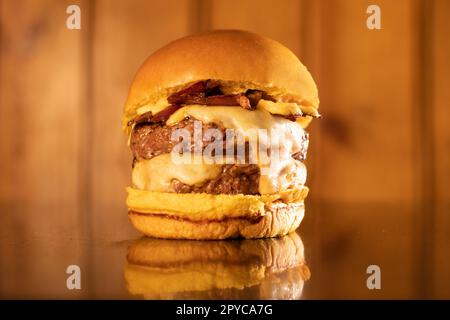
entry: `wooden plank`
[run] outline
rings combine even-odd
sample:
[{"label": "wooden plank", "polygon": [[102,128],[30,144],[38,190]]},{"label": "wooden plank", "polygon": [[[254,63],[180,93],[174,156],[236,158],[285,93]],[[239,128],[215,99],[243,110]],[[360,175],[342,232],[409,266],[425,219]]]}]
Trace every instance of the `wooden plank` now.
[{"label": "wooden plank", "polygon": [[411,48],[414,38],[411,29],[411,1],[381,1],[377,3],[382,9],[382,30],[369,30],[366,26],[366,1],[345,1],[323,2],[321,52],[321,72],[319,85],[321,101],[321,109],[325,118],[318,124],[323,134],[321,140],[320,169],[321,173],[320,190],[313,193],[317,200],[346,203],[395,202],[410,203],[414,196],[413,180],[414,158],[412,104],[412,86],[411,79],[415,71],[411,66],[414,58]]},{"label": "wooden plank", "polygon": [[448,40],[448,31],[450,27],[449,15],[450,11],[450,2],[443,0],[435,0],[433,10],[434,21],[433,26],[433,77],[432,81],[433,87],[434,132],[435,150],[435,201],[436,215],[432,232],[435,234],[434,243],[435,254],[433,275],[435,280],[435,289],[434,293],[436,298],[446,299],[450,299],[450,279],[449,275],[450,269],[450,191],[450,128],[449,124],[450,114],[450,110],[449,106],[450,102],[450,82],[449,78],[450,70],[450,43]]},{"label": "wooden plank", "polygon": [[[0,291],[7,297],[56,297],[60,298],[81,297],[79,292],[70,291],[65,287],[66,267],[72,263],[83,265],[84,261],[78,240],[81,228],[80,215],[78,204],[78,193],[80,182],[78,161],[79,135],[82,126],[80,115],[82,92],[82,69],[83,61],[81,57],[82,37],[80,31],[68,30],[66,26],[66,3],[55,0],[31,1],[27,0],[15,1],[2,0],[1,5],[1,20],[0,115],[0,177],[0,206],[1,216],[0,231],[2,238],[0,245]],[[62,244],[69,237],[75,240],[71,243],[72,250],[52,250],[59,247],[58,241],[49,243],[48,239],[60,239]]]},{"label": "wooden plank", "polygon": [[[189,19],[191,15],[190,1],[148,1],[142,0],[130,2],[103,0],[96,2],[95,9],[93,42],[92,107],[91,114],[92,120],[91,175],[92,227],[96,239],[121,240],[137,236],[128,220],[125,204],[125,187],[131,183],[131,156],[126,143],[127,138],[121,130],[121,121],[122,111],[133,76],[148,55],[165,44],[177,38],[188,34],[192,25]],[[108,258],[104,252],[94,250],[94,268],[98,268],[99,276],[95,278],[93,296],[111,297],[112,288],[98,284],[108,283],[107,278],[122,276],[109,270],[100,270],[103,266],[100,260]]]},{"label": "wooden plank", "polygon": [[237,0],[214,0],[211,4],[211,19],[210,23],[212,29],[241,29],[255,32],[272,38],[282,43],[291,49],[294,53],[299,54],[301,49],[301,41],[300,43],[302,19],[300,19],[302,2],[295,0],[289,0],[281,2],[270,0],[247,0],[243,1]]}]

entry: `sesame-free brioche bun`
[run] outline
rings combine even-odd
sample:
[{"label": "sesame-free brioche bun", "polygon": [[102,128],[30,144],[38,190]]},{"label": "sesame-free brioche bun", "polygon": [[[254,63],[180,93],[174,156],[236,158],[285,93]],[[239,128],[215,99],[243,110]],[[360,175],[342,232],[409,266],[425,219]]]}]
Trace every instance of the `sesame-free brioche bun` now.
[{"label": "sesame-free brioche bun", "polygon": [[319,102],[317,88],[308,70],[290,50],[278,42],[254,33],[238,30],[217,30],[215,31],[189,36],[173,41],[152,54],[139,69],[130,88],[123,115],[123,127],[137,115],[136,110],[145,105],[151,105],[157,103],[182,87],[198,81],[210,79],[216,80],[230,93],[247,89],[256,89],[263,90],[277,99],[293,102],[318,109]]},{"label": "sesame-free brioche bun", "polygon": [[282,236],[293,232],[300,224],[304,216],[304,201],[291,203],[276,202],[266,206],[264,214],[256,218],[243,216],[230,218],[218,219],[193,220],[176,216],[146,213],[142,213],[133,211],[129,211],[128,215],[134,227],[146,236],[158,238],[177,239],[186,239],[211,240],[233,238],[244,238],[249,239]]}]

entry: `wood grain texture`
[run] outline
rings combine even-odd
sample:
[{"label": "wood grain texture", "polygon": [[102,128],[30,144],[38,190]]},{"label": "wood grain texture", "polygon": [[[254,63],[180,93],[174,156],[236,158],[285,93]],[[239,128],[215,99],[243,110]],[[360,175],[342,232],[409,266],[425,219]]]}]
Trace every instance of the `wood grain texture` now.
[{"label": "wood grain texture", "polygon": [[300,53],[301,43],[300,39],[301,31],[301,1],[293,0],[286,0],[281,3],[273,0],[248,0],[244,1],[234,0],[215,0],[211,2],[211,23],[211,29],[241,29],[259,33],[277,40],[285,45],[298,55]]},{"label": "wood grain texture", "polygon": [[[22,286],[23,297],[39,292],[48,297],[70,297],[78,295],[65,289],[65,268],[74,261],[83,264],[81,244],[75,240],[72,252],[59,253],[51,250],[44,244],[33,240],[41,238],[45,239],[55,234],[65,234],[76,239],[82,229],[80,216],[78,192],[81,180],[78,162],[82,124],[80,118],[83,94],[81,76],[83,62],[80,54],[82,33],[66,29],[66,4],[58,0],[29,1],[2,1],[1,5],[0,130],[0,174],[1,178],[0,189],[1,235],[0,250],[1,254],[0,265],[0,290],[3,294]],[[21,257],[11,250],[11,243],[21,244],[25,248]],[[47,283],[54,283],[61,280],[61,290],[48,291]],[[1,265],[7,259],[14,259],[13,268],[5,270]],[[39,272],[43,277],[31,278],[30,272]],[[38,268],[30,267],[38,261]]]},{"label": "wood grain texture", "polygon": [[410,203],[414,196],[414,164],[412,102],[414,54],[411,49],[415,38],[411,30],[413,23],[411,1],[382,1],[378,3],[382,11],[382,30],[369,30],[366,26],[367,1],[337,1],[331,6],[328,1],[323,1],[321,21],[322,25],[321,44],[321,74],[318,83],[320,89],[321,109],[326,118],[317,124],[322,132],[318,157],[320,174],[319,190],[310,194],[316,201],[375,203],[397,202]]},{"label": "wood grain texture", "polygon": [[439,279],[436,283],[434,290],[434,297],[450,299],[450,279],[449,275],[450,265],[450,190],[450,83],[450,63],[449,59],[450,55],[450,45],[448,32],[450,29],[450,20],[448,15],[450,12],[450,2],[443,0],[435,0],[433,8],[433,67],[433,74],[432,87],[434,108],[433,121],[434,136],[433,136],[435,157],[435,164],[434,168],[435,182],[435,203],[436,215],[432,230],[432,232],[435,236],[434,247],[434,267],[433,272],[435,279]]}]

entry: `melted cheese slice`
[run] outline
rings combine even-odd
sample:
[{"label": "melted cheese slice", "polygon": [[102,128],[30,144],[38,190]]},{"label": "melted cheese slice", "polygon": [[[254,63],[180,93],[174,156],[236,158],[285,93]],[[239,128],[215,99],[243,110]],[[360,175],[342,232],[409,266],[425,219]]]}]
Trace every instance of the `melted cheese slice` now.
[{"label": "melted cheese slice", "polygon": [[258,103],[257,108],[263,109],[271,113],[271,114],[288,115],[302,115],[303,113],[301,108],[299,104],[293,103],[274,102],[266,100],[261,99]]},{"label": "melted cheese slice", "polygon": [[270,164],[260,157],[258,157],[257,162],[261,169],[261,174],[259,188],[259,194],[274,194],[283,190],[300,186],[304,184],[306,180],[306,170],[305,166],[292,158],[292,154],[300,151],[302,147],[302,142],[305,131],[299,123],[280,117],[273,116],[269,111],[263,108],[258,108],[253,111],[246,110],[240,107],[191,105],[184,107],[176,111],[167,121],[167,125],[173,125],[187,117],[191,117],[206,123],[216,123],[221,125],[226,128],[233,129],[247,138],[252,135],[249,131],[260,129],[265,130],[266,134],[258,136],[258,143],[264,145],[269,146],[272,150],[277,150],[276,156],[272,151]]},{"label": "melted cheese slice", "polygon": [[154,115],[168,107],[169,105],[166,98],[161,98],[163,99],[159,99],[157,102],[150,105],[149,104],[139,107],[136,111],[137,115],[141,115],[147,112],[149,112],[151,111],[153,115]]},{"label": "melted cheese slice", "polygon": [[282,159],[278,161],[274,161],[268,166],[261,167],[261,174],[259,184],[259,193],[263,195],[266,194],[271,194],[294,188],[299,188],[305,184],[307,174],[305,165],[291,157]]},{"label": "melted cheese slice", "polygon": [[311,106],[300,105],[296,103],[282,102],[274,102],[266,100],[261,99],[258,103],[257,108],[264,109],[272,114],[283,115],[308,115],[314,117],[320,117],[320,115],[317,110],[317,109]]},{"label": "melted cheese slice", "polygon": [[[145,190],[161,192],[175,192],[171,183],[174,178],[185,184],[193,186],[195,185],[199,186],[208,181],[217,177],[221,174],[223,164],[207,164],[183,163],[177,164],[171,158],[171,154],[162,154],[151,159],[138,161],[135,165],[132,171],[132,183],[134,188]],[[268,195],[278,193],[284,190],[302,187],[305,183],[307,174],[305,164],[290,158],[278,161],[274,161],[268,166],[262,166],[259,182],[259,193],[262,195]]]},{"label": "melted cheese slice", "polygon": [[161,154],[149,160],[142,160],[137,162],[134,167],[132,173],[132,182],[134,187],[142,190],[146,190],[164,192],[176,192],[171,188],[171,183],[174,178],[184,183],[190,185],[200,185],[204,182],[215,178],[221,173],[222,165],[201,163],[197,164],[193,163],[178,163],[171,158],[172,154]]}]

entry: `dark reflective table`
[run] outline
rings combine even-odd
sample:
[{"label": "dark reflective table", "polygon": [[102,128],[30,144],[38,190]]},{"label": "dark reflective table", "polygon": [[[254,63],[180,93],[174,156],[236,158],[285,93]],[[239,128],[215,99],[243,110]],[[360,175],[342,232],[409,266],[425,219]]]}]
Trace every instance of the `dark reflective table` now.
[{"label": "dark reflective table", "polygon": [[[450,298],[450,226],[446,223],[435,223],[434,232],[426,232],[420,218],[425,216],[406,206],[390,205],[321,205],[309,205],[305,218],[297,232],[281,238],[252,240],[208,241],[191,241],[152,239],[142,237],[130,227],[123,209],[111,212],[122,217],[114,223],[114,234],[102,234],[101,230],[82,237],[73,235],[69,228],[62,230],[52,227],[52,220],[29,228],[25,231],[12,223],[21,217],[13,210],[2,212],[0,258],[0,298],[44,299],[48,298],[65,299],[334,299],[375,299]],[[80,267],[81,289],[68,290],[67,281],[71,274],[66,271],[72,264]],[[380,289],[369,289],[371,272],[370,265],[379,267]]]}]

